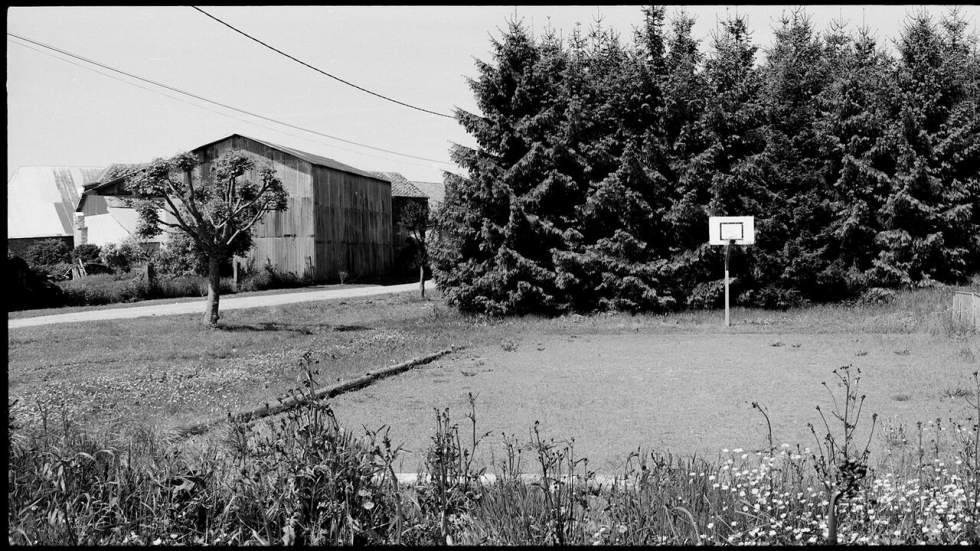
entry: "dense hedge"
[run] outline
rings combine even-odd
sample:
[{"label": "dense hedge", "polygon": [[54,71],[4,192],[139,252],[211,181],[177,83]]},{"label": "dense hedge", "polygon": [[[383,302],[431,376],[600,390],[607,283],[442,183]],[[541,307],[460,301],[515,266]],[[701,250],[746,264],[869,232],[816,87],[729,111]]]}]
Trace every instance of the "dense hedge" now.
[{"label": "dense hedge", "polygon": [[649,310],[715,305],[723,266],[721,248],[706,245],[708,215],[754,215],[758,242],[732,254],[732,275],[739,279],[737,303],[764,306],[845,299],[874,287],[904,287],[963,281],[980,270],[980,139],[978,59],[965,19],[954,10],[937,22],[924,12],[909,17],[891,55],[867,32],[834,28],[818,34],[801,10],[785,17],[761,65],[743,18],[722,22],[705,57],[692,35],[693,20],[681,14],[665,30],[663,8],[649,8],[631,45],[597,24],[587,35],[577,31],[565,41],[552,32],[536,38],[515,21],[493,45],[493,61],[477,61],[478,75],[470,82],[480,114],[457,110],[457,119],[478,144],[474,149],[456,145],[451,153],[467,175],[446,175],[446,201],[437,216],[435,245],[431,251],[435,278],[450,302],[461,309],[496,314],[604,309]]}]

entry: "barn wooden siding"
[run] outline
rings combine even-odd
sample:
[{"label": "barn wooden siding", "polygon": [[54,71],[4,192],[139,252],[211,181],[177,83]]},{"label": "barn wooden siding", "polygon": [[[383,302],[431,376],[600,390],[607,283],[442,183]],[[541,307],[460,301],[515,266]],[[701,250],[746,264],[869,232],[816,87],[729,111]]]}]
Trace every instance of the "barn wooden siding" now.
[{"label": "barn wooden siding", "polygon": [[255,246],[249,253],[246,261],[257,271],[269,263],[281,270],[309,276],[319,282],[337,281],[340,270],[357,277],[375,277],[384,275],[391,265],[391,212],[390,183],[318,165],[249,138],[236,135],[194,150],[200,161],[199,174],[208,175],[215,160],[232,149],[242,151],[256,159],[257,167],[270,162],[288,193],[286,212],[268,214],[253,227],[253,239]]},{"label": "barn wooden siding", "polygon": [[391,190],[389,182],[314,165],[315,248],[317,253],[316,278],[324,280],[336,280],[340,271],[345,271],[352,277],[362,277],[379,276],[387,273],[391,266],[393,256],[392,251]]}]

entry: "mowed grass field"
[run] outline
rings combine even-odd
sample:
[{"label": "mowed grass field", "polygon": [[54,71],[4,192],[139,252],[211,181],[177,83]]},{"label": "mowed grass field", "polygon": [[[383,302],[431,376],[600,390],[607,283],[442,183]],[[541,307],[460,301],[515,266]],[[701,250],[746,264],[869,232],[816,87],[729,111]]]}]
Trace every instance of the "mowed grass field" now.
[{"label": "mowed grass field", "polygon": [[[723,448],[761,449],[765,441],[766,421],[749,403],[756,400],[768,407],[776,443],[815,445],[805,424],[820,422],[814,405],[833,405],[821,381],[833,382],[831,370],[846,364],[861,369],[867,410],[880,415],[874,446],[879,454],[887,449],[887,436],[903,425],[910,436],[917,421],[965,417],[967,406],[959,395],[980,363],[980,339],[951,331],[942,311],[950,304],[949,291],[927,290],[901,294],[894,303],[877,306],[819,306],[782,312],[734,309],[732,328],[722,327],[722,312],[692,312],[666,316],[613,314],[496,320],[461,315],[441,303],[436,292],[428,301],[407,294],[226,312],[221,330],[202,330],[197,315],[57,325],[11,330],[8,335],[8,393],[36,412],[31,422],[40,422],[39,408],[56,420],[63,414],[90,430],[115,434],[143,427],[166,430],[226,412],[271,402],[297,384],[303,354],[315,360],[321,386],[454,345],[468,348],[429,364],[332,400],[337,419],[348,428],[391,426],[391,439],[407,448],[400,470],[417,471],[434,428],[434,409],[447,407],[468,435],[467,393],[477,394],[478,432],[491,431],[477,454],[481,464],[502,457],[502,433],[525,441],[535,420],[545,436],[561,440],[574,437],[576,455],[589,457],[591,468],[614,473],[635,448],[714,455]],[[220,427],[202,438],[221,438],[225,429]]]}]

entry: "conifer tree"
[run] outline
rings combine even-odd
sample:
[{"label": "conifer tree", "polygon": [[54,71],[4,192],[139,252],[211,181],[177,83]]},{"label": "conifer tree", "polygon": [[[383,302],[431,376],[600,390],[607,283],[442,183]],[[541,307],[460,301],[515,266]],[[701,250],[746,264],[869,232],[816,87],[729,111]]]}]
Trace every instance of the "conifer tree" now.
[{"label": "conifer tree", "polygon": [[817,282],[824,290],[824,297],[830,299],[855,294],[866,287],[865,273],[870,269],[875,255],[875,237],[881,228],[876,214],[881,208],[890,182],[888,174],[894,164],[886,133],[888,126],[887,111],[891,95],[892,62],[878,47],[868,28],[862,27],[853,38],[837,28],[827,38],[827,61],[834,69],[831,81],[818,98],[820,115],[813,125],[823,137],[820,153],[827,182],[832,218],[821,230],[820,252],[824,266],[817,274]]},{"label": "conifer tree", "polygon": [[457,119],[479,144],[476,149],[455,145],[451,156],[468,171],[468,176],[448,175],[445,202],[436,223],[436,239],[432,253],[434,277],[450,303],[464,310],[498,314],[556,310],[558,306],[550,250],[562,244],[562,236],[538,211],[560,199],[567,181],[552,176],[553,158],[559,153],[548,147],[548,136],[558,124],[562,109],[557,104],[559,90],[556,76],[562,73],[566,60],[560,44],[552,35],[539,45],[519,22],[511,22],[501,41],[493,40],[493,64],[477,60],[479,77],[469,81],[482,115],[456,110]]},{"label": "conifer tree", "polygon": [[928,285],[934,280],[963,280],[976,266],[977,236],[980,232],[976,216],[980,154],[975,96],[967,79],[970,49],[963,32],[964,26],[955,12],[945,19],[942,31],[926,12],[920,12],[909,19],[898,41],[899,61],[895,73],[895,88],[890,117],[890,136],[895,164],[884,204],[878,213],[883,226],[876,236],[879,252],[869,276],[875,285]]},{"label": "conifer tree", "polygon": [[818,284],[817,277],[826,267],[826,261],[820,254],[823,242],[821,229],[827,225],[833,215],[828,203],[829,189],[820,152],[824,148],[823,138],[814,125],[818,115],[818,97],[828,83],[831,67],[827,62],[823,45],[804,10],[798,9],[783,16],[761,71],[764,79],[762,91],[766,117],[765,132],[765,151],[760,160],[769,195],[766,203],[760,205],[763,211],[755,213],[760,229],[764,228],[765,237],[757,245],[757,258],[765,258],[770,266],[781,269],[778,279],[771,282],[783,288],[797,290],[806,298],[822,299],[826,289]]}]

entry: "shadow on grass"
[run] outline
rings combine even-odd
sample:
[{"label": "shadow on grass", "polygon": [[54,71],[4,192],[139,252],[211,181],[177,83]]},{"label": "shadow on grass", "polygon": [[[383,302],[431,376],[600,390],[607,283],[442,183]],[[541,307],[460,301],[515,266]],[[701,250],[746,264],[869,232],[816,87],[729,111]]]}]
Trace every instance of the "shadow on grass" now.
[{"label": "shadow on grass", "polygon": [[286,331],[309,335],[329,331],[345,332],[358,331],[366,331],[371,329],[370,327],[357,325],[306,324],[294,324],[274,322],[261,322],[253,324],[232,324],[222,325],[218,327],[219,330],[233,332],[238,332],[251,331],[255,332],[272,331]]}]

